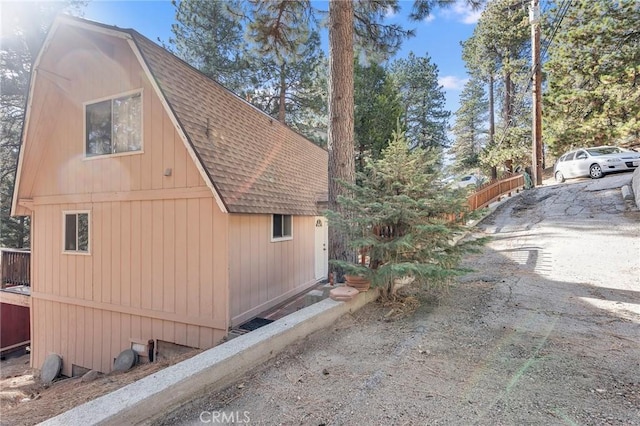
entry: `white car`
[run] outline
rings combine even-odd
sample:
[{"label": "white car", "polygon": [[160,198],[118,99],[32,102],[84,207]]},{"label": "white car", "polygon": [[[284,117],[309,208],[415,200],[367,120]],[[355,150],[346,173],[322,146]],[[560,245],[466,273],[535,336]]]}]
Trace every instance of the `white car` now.
[{"label": "white car", "polygon": [[473,175],[465,175],[455,180],[455,181],[452,185],[453,187],[458,188],[465,188],[469,186],[478,186],[480,181],[481,180],[477,177]]},{"label": "white car", "polygon": [[622,148],[610,146],[600,146],[602,147],[584,148],[568,152],[559,158],[554,167],[554,176],[556,181],[562,183],[566,178],[587,177],[594,179],[601,178],[604,174],[617,171],[633,170],[640,165],[640,153]]}]

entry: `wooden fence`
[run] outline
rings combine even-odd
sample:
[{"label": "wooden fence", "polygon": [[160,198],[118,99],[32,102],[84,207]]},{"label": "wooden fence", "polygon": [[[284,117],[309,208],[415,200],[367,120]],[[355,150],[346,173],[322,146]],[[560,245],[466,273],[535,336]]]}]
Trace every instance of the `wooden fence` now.
[{"label": "wooden fence", "polygon": [[475,210],[483,208],[487,206],[492,202],[498,200],[503,196],[506,195],[510,196],[512,192],[517,192],[521,189],[523,189],[525,184],[524,175],[520,174],[497,180],[492,181],[480,187],[468,197],[468,203],[471,210]]},{"label": "wooden fence", "polygon": [[24,250],[6,249],[2,248],[0,251],[0,288],[4,289],[5,288],[15,286],[30,286],[30,251]]}]

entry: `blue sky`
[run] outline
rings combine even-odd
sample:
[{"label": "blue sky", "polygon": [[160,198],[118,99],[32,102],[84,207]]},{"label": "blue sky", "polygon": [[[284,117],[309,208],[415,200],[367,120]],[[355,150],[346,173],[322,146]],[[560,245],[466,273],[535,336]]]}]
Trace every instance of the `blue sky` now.
[{"label": "blue sky", "polygon": [[[399,23],[405,28],[412,28],[416,30],[416,36],[405,41],[397,57],[404,57],[412,50],[418,57],[428,54],[439,69],[440,84],[444,87],[447,99],[447,108],[454,113],[457,109],[460,92],[467,78],[461,55],[460,42],[470,37],[480,12],[471,11],[460,3],[449,8],[436,10],[429,18],[420,22],[408,22],[407,16],[411,9],[412,1],[400,1],[401,11],[397,14],[388,14],[386,19],[391,23]],[[132,28],[154,41],[161,40],[167,42],[171,34],[171,28],[175,15],[171,2],[162,0],[115,1],[92,0],[84,11],[84,18],[124,28]],[[328,2],[314,2],[317,6],[327,10]]]}]

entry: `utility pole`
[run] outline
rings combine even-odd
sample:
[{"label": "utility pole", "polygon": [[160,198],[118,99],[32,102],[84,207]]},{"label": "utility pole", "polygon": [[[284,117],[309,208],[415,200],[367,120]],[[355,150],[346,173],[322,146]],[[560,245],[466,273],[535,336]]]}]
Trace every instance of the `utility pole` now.
[{"label": "utility pole", "polygon": [[543,160],[542,147],[542,115],[541,92],[541,75],[540,42],[540,13],[539,0],[531,0],[531,4],[529,12],[530,18],[532,41],[532,74],[533,82],[532,96],[533,100],[532,116],[532,182],[536,185],[542,185],[542,164]]}]

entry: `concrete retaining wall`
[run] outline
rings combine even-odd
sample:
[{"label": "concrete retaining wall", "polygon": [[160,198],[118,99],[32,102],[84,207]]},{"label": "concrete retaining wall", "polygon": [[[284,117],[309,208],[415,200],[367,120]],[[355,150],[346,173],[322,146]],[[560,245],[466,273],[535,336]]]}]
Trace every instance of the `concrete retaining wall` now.
[{"label": "concrete retaining wall", "polygon": [[276,355],[293,342],[334,323],[343,315],[355,311],[378,297],[378,291],[374,289],[360,294],[351,302],[339,302],[327,299],[289,315],[257,330],[246,334],[144,378],[127,386],[70,410],[42,423],[46,425],[128,425],[149,423],[193,399],[206,393],[218,391],[231,384],[251,369],[263,363]]},{"label": "concrete retaining wall", "polygon": [[635,203],[638,208],[640,209],[640,167],[638,167],[634,172],[632,178],[632,191],[634,195],[635,199]]}]

